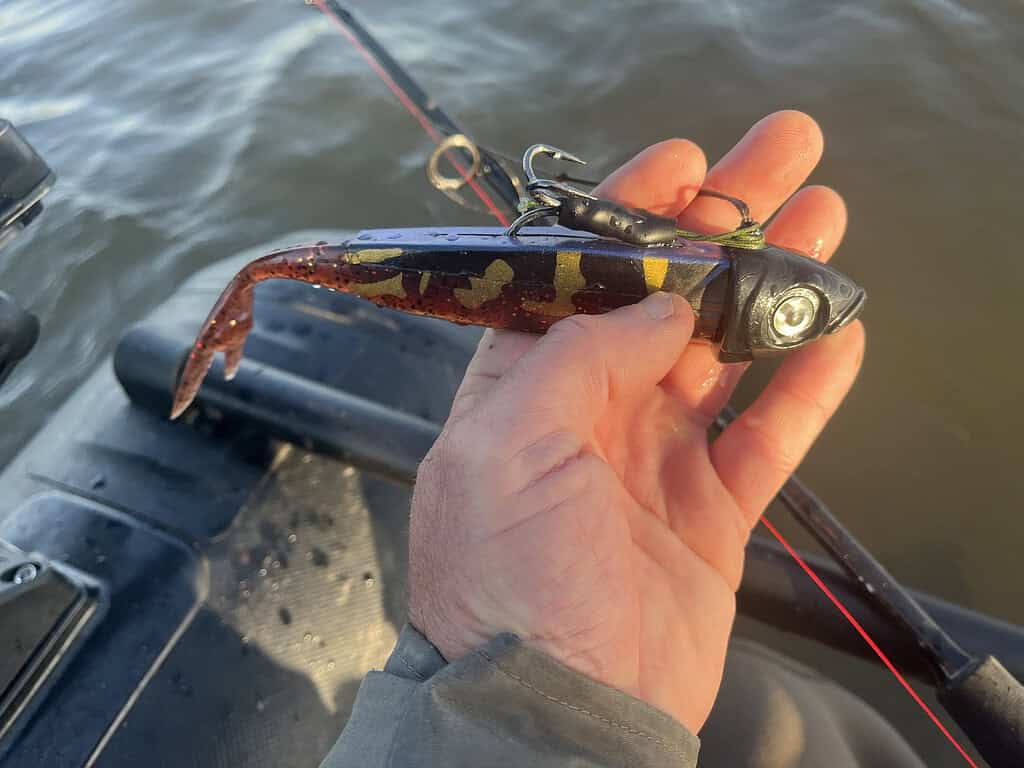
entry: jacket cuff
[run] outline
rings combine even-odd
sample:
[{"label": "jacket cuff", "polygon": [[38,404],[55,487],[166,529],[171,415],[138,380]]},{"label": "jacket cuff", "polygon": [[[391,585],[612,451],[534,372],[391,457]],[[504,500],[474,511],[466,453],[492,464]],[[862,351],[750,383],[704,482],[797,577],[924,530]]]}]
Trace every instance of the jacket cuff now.
[{"label": "jacket cuff", "polygon": [[[361,687],[352,718],[337,748],[323,765],[338,768],[349,765],[343,755],[362,758],[358,764],[396,768],[411,766],[496,766],[531,765],[539,768],[627,766],[638,768],[672,765],[684,768],[695,766],[700,741],[671,716],[641,701],[572,670],[538,650],[525,646],[515,635],[505,634],[450,664],[412,625],[406,625],[383,673],[370,673]],[[371,750],[382,762],[366,762]]]}]

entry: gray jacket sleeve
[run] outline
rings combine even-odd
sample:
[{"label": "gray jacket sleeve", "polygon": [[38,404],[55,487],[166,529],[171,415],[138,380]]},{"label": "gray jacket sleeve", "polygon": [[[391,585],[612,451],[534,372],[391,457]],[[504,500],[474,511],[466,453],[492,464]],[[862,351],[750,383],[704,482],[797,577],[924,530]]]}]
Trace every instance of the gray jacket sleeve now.
[{"label": "gray jacket sleeve", "polygon": [[449,664],[415,627],[406,624],[383,671],[369,673],[361,684],[348,725],[320,768],[372,768],[516,766],[591,768],[618,766],[637,768],[695,768],[699,740],[670,716],[638,700],[573,671],[543,653],[525,646],[516,636],[504,633],[483,647]]}]

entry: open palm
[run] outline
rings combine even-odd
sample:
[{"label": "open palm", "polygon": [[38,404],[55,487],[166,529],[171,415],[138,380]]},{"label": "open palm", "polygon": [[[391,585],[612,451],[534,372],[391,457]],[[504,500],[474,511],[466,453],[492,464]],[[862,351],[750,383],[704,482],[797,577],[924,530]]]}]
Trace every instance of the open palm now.
[{"label": "open palm", "polygon": [[[707,718],[720,683],[747,538],[762,511],[808,449],[855,380],[865,339],[860,323],[790,354],[758,400],[711,445],[706,429],[729,398],[745,366],[720,364],[713,346],[690,342],[693,314],[682,299],[661,294],[600,317],[575,316],[557,323],[545,337],[487,331],[454,402],[449,424],[421,468],[413,503],[410,543],[411,619],[452,660],[503,631],[511,631],[573,668],[665,710],[696,733]],[[650,147],[605,181],[598,193],[631,206],[676,216],[686,229],[723,230],[736,224],[735,210],[721,200],[694,197],[702,186],[747,200],[755,217],[764,220],[786,202],[767,230],[769,242],[827,260],[841,239],[847,217],[840,197],[824,187],[808,187],[789,199],[817,163],[823,147],[819,129],[805,114],[781,111],[762,120],[706,175],[703,152],[689,141],[673,140]]]}]

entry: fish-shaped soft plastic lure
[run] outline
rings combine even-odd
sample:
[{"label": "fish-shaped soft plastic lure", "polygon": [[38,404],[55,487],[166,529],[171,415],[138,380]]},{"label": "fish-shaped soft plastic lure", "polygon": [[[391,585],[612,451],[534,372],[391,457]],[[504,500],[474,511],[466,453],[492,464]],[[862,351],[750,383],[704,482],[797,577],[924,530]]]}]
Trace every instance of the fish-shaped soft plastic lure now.
[{"label": "fish-shaped soft plastic lure", "polygon": [[225,354],[225,376],[232,378],[240,362],[243,346],[253,322],[253,288],[263,280],[279,278],[298,280],[361,297],[383,307],[468,324],[541,333],[560,319],[574,313],[599,314],[638,301],[655,291],[671,291],[687,299],[696,314],[695,337],[721,344],[720,359],[739,361],[800,347],[849,323],[861,312],[866,292],[838,271],[806,257],[769,245],[757,250],[686,241],[665,245],[639,245],[559,227],[530,227],[511,235],[501,228],[468,227],[367,230],[340,244],[319,243],[280,250],[247,264],[229,283],[204,323],[179,379],[171,414],[174,419],[191,404],[217,352]]}]

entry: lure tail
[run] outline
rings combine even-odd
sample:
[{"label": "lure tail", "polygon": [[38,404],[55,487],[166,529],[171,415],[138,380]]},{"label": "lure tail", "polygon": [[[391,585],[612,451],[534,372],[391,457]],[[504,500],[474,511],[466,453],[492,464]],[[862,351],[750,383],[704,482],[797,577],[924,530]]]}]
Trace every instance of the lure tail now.
[{"label": "lure tail", "polygon": [[390,294],[405,295],[401,286],[402,274],[399,270],[382,268],[374,262],[391,251],[366,251],[354,256],[347,251],[345,245],[331,245],[321,242],[316,244],[283,249],[251,262],[236,275],[221,295],[204,323],[179,378],[170,415],[172,420],[181,415],[193,401],[218,352],[224,353],[226,379],[233,379],[241,361],[245,341],[253,326],[253,289],[260,281],[277,278],[297,280],[359,295],[386,306],[398,299]]},{"label": "lure tail", "polygon": [[221,295],[203,325],[180,375],[170,415],[172,420],[181,415],[193,401],[214,360],[217,352],[224,352],[224,376],[229,380],[235,376],[242,358],[244,344],[253,324],[253,289],[255,281],[247,274],[247,267],[235,277]]}]

